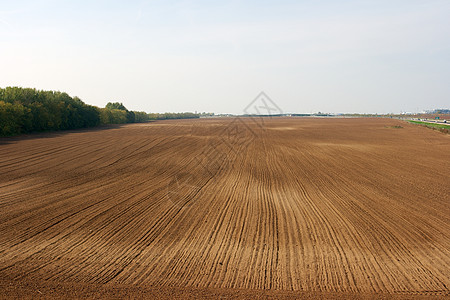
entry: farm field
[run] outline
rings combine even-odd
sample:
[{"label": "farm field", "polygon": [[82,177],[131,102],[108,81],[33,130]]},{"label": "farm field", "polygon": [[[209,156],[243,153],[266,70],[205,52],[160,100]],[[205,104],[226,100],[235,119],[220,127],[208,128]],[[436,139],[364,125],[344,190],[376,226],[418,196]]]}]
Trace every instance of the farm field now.
[{"label": "farm field", "polygon": [[450,296],[450,135],[398,120],[375,118],[289,118],[243,119],[209,119],[164,121],[93,130],[49,133],[0,140],[0,296],[25,298],[44,297],[67,298],[97,297],[216,298],[367,298],[387,296],[400,299]]}]

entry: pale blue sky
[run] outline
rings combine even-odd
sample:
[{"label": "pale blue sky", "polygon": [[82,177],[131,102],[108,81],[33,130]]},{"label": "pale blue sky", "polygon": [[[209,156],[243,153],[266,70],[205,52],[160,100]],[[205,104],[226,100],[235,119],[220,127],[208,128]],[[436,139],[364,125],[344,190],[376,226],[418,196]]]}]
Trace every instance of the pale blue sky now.
[{"label": "pale blue sky", "polygon": [[18,86],[65,91],[91,104],[103,106],[109,101],[122,101],[129,109],[153,112],[178,111],[204,111],[220,113],[240,113],[260,91],[265,91],[284,112],[379,112],[421,111],[425,109],[450,107],[450,0],[274,1],[90,1],[24,0],[6,1],[0,0],[0,86]]}]

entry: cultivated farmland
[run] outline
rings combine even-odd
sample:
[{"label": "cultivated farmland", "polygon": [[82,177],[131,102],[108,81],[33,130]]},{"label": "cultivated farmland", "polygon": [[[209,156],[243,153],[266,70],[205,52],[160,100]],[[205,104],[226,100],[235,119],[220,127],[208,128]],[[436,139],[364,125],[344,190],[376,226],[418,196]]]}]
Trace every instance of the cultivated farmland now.
[{"label": "cultivated farmland", "polygon": [[450,290],[450,136],[408,123],[389,119],[288,118],[246,119],[212,119],[165,121],[95,130],[52,133],[0,140],[0,293],[6,296],[25,297],[146,296],[166,298],[269,297],[345,297],[389,294],[395,297],[430,296],[449,296]]}]

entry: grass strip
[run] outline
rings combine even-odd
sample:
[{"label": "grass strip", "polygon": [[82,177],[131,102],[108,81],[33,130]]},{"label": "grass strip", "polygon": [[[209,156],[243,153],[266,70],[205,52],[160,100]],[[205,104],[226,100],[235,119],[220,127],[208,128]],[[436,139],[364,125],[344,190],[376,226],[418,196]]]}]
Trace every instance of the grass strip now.
[{"label": "grass strip", "polygon": [[424,122],[420,121],[415,121],[409,120],[408,122],[416,124],[442,132],[448,134],[450,133],[450,125]]}]

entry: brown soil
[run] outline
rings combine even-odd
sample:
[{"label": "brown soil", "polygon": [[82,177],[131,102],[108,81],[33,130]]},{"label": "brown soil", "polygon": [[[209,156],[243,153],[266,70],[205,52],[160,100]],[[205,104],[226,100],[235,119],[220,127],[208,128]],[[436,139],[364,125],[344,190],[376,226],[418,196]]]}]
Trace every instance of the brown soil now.
[{"label": "brown soil", "polygon": [[210,298],[283,299],[306,298],[353,298],[400,299],[450,296],[450,136],[402,121],[389,119],[278,118],[268,119],[228,119],[224,118],[157,122],[97,130],[35,135],[0,140],[0,297],[33,298]]}]

